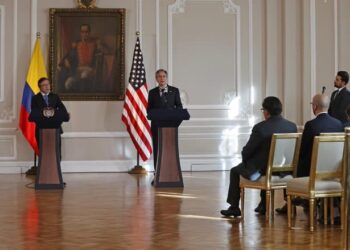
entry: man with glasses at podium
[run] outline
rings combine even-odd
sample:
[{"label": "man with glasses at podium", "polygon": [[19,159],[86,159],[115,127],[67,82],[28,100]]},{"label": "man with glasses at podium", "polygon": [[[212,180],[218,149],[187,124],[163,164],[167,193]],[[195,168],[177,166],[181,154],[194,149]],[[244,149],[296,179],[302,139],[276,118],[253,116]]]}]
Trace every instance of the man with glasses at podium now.
[{"label": "man with glasses at podium", "polygon": [[[167,71],[163,69],[157,70],[155,75],[158,86],[154,88],[149,91],[148,100],[148,104],[147,111],[154,109],[182,109],[182,105],[180,97],[180,93],[178,88],[168,85],[167,80],[167,75],[168,77]],[[156,169],[157,158],[158,148],[158,128],[152,121],[151,125],[153,146],[154,169]]]}]

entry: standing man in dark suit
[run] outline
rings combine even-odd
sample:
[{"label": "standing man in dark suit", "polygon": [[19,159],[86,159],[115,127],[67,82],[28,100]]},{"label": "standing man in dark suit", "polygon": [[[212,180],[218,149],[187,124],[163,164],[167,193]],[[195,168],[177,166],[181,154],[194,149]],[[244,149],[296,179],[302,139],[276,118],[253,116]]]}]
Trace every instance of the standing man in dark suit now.
[{"label": "standing man in dark suit", "polygon": [[[227,210],[221,210],[221,214],[225,216],[240,216],[241,212],[239,207],[240,193],[240,175],[250,180],[255,181],[259,179],[261,175],[264,175],[267,167],[269,153],[272,135],[275,133],[293,133],[297,132],[297,128],[295,124],[285,119],[281,116],[282,110],[282,105],[279,99],[276,97],[270,96],[265,98],[262,104],[262,109],[265,120],[255,125],[252,130],[250,137],[247,143],[243,148],[242,153],[242,162],[237,166],[231,169],[230,174],[230,183],[227,200],[230,206]],[[266,193],[261,191],[261,201],[259,206],[261,211],[265,209]]]},{"label": "standing man in dark suit", "polygon": [[331,96],[331,100],[328,111],[329,115],[339,120],[344,124],[347,120],[346,109],[349,104],[350,106],[350,93],[346,86],[349,80],[349,76],[348,72],[344,71],[339,71],[336,76],[334,83],[334,87],[338,89],[334,91]]},{"label": "standing man in dark suit", "polygon": [[[154,109],[167,109],[182,108],[182,105],[180,97],[179,89],[175,87],[169,86],[167,82],[167,71],[163,69],[157,70],[155,75],[158,86],[154,88],[149,91],[148,100],[148,104],[147,111]],[[158,148],[158,128],[155,124],[151,124],[152,137],[153,145],[154,169],[156,169],[157,156]]]},{"label": "standing man in dark suit", "polygon": [[[57,94],[51,93],[51,91],[50,82],[48,78],[44,77],[39,79],[38,84],[40,91],[39,93],[32,97],[31,104],[31,112],[34,111],[39,111],[41,114],[45,108],[50,108],[64,110],[67,114],[67,112],[66,108]],[[39,129],[40,128],[36,127],[36,139],[39,146]],[[60,128],[60,132],[62,135],[63,131],[62,128]],[[61,145],[61,140],[59,143],[60,147]]]}]

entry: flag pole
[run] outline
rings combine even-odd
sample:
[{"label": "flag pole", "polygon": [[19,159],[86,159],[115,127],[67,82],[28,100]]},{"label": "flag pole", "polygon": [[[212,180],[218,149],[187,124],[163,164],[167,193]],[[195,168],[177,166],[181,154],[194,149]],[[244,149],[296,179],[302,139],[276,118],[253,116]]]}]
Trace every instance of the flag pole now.
[{"label": "flag pole", "polygon": [[[131,174],[147,174],[147,170],[140,165],[140,158],[139,160],[140,156],[138,152],[137,154],[136,160],[136,164],[131,170],[130,169],[128,173]],[[136,33],[137,38],[138,37],[140,36],[140,32],[138,30]]]},{"label": "flag pole", "polygon": [[147,174],[147,170],[140,165],[139,164],[139,155],[137,152],[137,163],[131,170],[130,169],[128,173],[131,174]]}]

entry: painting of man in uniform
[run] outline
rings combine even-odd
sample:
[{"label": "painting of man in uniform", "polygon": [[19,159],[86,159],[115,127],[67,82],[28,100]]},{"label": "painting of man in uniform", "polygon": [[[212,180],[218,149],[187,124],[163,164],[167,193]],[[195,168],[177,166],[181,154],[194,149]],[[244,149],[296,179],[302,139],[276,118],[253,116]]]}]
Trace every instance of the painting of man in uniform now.
[{"label": "painting of man in uniform", "polygon": [[119,23],[122,21],[115,17],[103,16],[61,16],[58,20],[57,25],[56,38],[56,52],[54,53],[56,57],[56,64],[54,70],[55,81],[54,90],[60,94],[65,99],[87,99],[118,99],[118,97],[123,95],[123,74],[123,48],[122,25]]}]

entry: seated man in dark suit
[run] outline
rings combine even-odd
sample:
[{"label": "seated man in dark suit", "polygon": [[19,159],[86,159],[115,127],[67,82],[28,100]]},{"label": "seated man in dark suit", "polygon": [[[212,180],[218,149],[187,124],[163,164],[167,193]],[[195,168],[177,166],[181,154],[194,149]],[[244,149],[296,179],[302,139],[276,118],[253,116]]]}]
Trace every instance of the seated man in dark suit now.
[{"label": "seated man in dark suit", "polygon": [[[38,84],[40,91],[39,93],[32,97],[31,104],[31,111],[37,111],[41,112],[46,108],[61,109],[65,111],[67,113],[66,107],[64,105],[58,95],[51,92],[50,82],[48,78],[44,77],[39,79]],[[35,132],[37,142],[39,146],[39,129],[37,126]],[[63,131],[61,127],[60,131],[62,135]],[[61,142],[58,143],[61,145]]]},{"label": "seated man in dark suit", "polygon": [[331,99],[328,111],[329,115],[339,120],[344,124],[347,120],[346,109],[350,104],[350,93],[346,86],[349,80],[349,76],[348,72],[344,71],[339,71],[334,82],[334,87],[338,89],[334,91],[331,96]]},{"label": "seated man in dark suit", "polygon": [[302,138],[300,150],[299,159],[297,170],[297,177],[305,177],[309,176],[313,143],[313,139],[321,133],[344,132],[342,123],[338,120],[330,116],[327,112],[328,107],[329,103],[329,99],[327,95],[316,94],[313,98],[312,103],[312,108],[313,112],[316,117],[305,124],[303,133]]},{"label": "seated man in dark suit", "polygon": [[[252,130],[252,133],[247,143],[243,148],[242,153],[242,162],[237,166],[231,169],[230,176],[230,183],[227,200],[230,206],[227,210],[221,210],[221,214],[225,216],[240,216],[241,212],[239,207],[240,193],[240,175],[255,182],[262,175],[264,175],[267,167],[270,146],[273,133],[293,133],[297,132],[297,128],[295,124],[285,119],[281,116],[282,110],[282,105],[280,101],[277,97],[268,97],[263,100],[262,109],[265,120],[255,125]],[[262,213],[261,211],[265,209],[265,192],[261,192],[261,201],[258,208],[260,208],[258,212]]]},{"label": "seated man in dark suit", "polygon": [[[310,172],[313,141],[314,137],[318,136],[322,133],[343,132],[343,124],[338,120],[330,116],[327,111],[329,104],[329,99],[327,95],[318,94],[313,97],[312,103],[312,108],[313,112],[316,117],[305,124],[301,143],[299,156],[299,160],[297,168],[297,177],[305,177],[309,176]],[[294,200],[294,205],[303,205],[304,207],[308,205],[308,202],[305,203],[304,200],[298,198]],[[287,214],[287,206],[285,205],[281,208],[276,209],[276,212],[283,214]]]},{"label": "seated man in dark suit", "polygon": [[[182,105],[180,97],[179,89],[175,87],[168,85],[167,80],[167,71],[163,69],[156,70],[156,80],[159,86],[154,88],[149,91],[147,111],[154,109],[167,109],[182,108]],[[158,148],[158,127],[152,123],[151,126],[153,146],[154,169],[156,169],[157,156]]]}]

